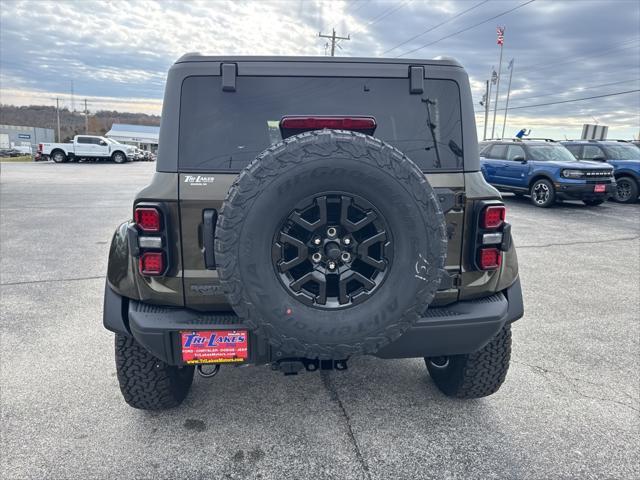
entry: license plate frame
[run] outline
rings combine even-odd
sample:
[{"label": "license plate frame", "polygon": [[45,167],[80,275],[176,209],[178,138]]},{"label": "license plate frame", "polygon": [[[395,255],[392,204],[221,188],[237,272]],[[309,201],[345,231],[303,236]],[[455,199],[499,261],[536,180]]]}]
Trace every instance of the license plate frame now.
[{"label": "license plate frame", "polygon": [[606,189],[606,185],[604,184],[597,184],[595,185],[594,186],[594,193],[605,193]]},{"label": "license plate frame", "polygon": [[189,330],[179,332],[180,346],[180,354],[183,363],[190,365],[204,364],[239,363],[245,363],[248,359],[248,330]]}]

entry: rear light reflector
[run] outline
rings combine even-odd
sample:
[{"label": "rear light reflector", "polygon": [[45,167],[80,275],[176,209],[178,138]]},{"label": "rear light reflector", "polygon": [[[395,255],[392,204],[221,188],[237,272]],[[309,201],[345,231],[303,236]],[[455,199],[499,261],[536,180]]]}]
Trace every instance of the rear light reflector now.
[{"label": "rear light reflector", "polygon": [[499,228],[503,223],[506,217],[506,208],[502,205],[492,205],[486,207],[482,213],[481,218],[481,224],[482,228],[492,229]]},{"label": "rear light reflector", "polygon": [[296,130],[296,132],[326,129],[333,129],[359,131],[371,135],[375,130],[377,125],[375,118],[371,117],[328,116],[284,116],[279,123],[284,136],[287,131]]},{"label": "rear light reflector", "polygon": [[486,233],[482,235],[482,244],[485,245],[490,245],[501,244],[503,239],[503,234],[500,232],[496,233]]},{"label": "rear light reflector", "polygon": [[138,241],[139,248],[160,249],[164,246],[163,245],[162,237],[158,236],[139,236]]},{"label": "rear light reflector", "polygon": [[150,207],[140,207],[135,209],[134,216],[135,222],[143,232],[159,232],[161,228],[161,214],[156,208]]},{"label": "rear light reflector", "polygon": [[161,275],[164,271],[165,267],[164,256],[164,252],[145,252],[140,256],[139,261],[139,270],[142,275],[152,276],[156,276]]},{"label": "rear light reflector", "polygon": [[479,252],[479,259],[478,263],[481,270],[493,270],[499,268],[501,264],[502,256],[500,250],[497,248],[482,248]]}]

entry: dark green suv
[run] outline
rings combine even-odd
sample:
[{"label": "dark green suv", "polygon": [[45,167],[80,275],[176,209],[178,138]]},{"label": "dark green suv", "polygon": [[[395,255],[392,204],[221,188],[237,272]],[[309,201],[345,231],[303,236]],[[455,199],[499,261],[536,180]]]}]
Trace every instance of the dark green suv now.
[{"label": "dark green suv", "polygon": [[136,408],[161,409],[179,405],[187,395],[195,372],[212,377],[222,365],[267,365],[286,374],[319,370],[344,370],[353,355],[372,355],[385,359],[423,357],[434,383],[447,395],[471,399],[495,393],[506,377],[511,349],[511,323],[524,315],[515,249],[499,193],[485,182],[480,169],[472,100],[467,73],[455,60],[409,60],[284,57],[212,57],[190,54],[179,59],[169,72],[164,99],[156,174],[133,201],[132,218],[118,227],[111,243],[104,307],[104,326],[115,333],[115,356],[120,387],[127,403]]}]

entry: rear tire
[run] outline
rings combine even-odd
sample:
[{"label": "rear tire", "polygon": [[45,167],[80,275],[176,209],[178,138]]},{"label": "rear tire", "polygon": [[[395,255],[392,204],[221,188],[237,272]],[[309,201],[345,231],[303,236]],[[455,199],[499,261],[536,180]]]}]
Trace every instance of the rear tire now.
[{"label": "rear tire", "polygon": [[534,206],[542,208],[547,208],[553,205],[555,201],[555,190],[551,182],[546,179],[538,179],[532,185],[530,191],[531,200]]},{"label": "rear tire", "polygon": [[169,365],[153,356],[131,337],[123,335],[116,334],[115,341],[115,352],[117,375],[121,391],[126,403],[135,408],[146,410],[161,410],[179,406],[189,392],[193,380],[194,370],[192,366],[179,367]]},{"label": "rear tire", "polygon": [[631,203],[635,202],[638,198],[639,192],[639,187],[637,182],[633,178],[625,176],[626,177],[620,177],[616,180],[617,184],[616,189],[613,196],[614,200],[620,203]]},{"label": "rear tire", "polygon": [[59,150],[55,150],[50,155],[52,159],[55,163],[62,163],[67,162],[67,157],[65,153],[63,151]]},{"label": "rear tire", "polygon": [[597,206],[602,204],[603,202],[604,204],[604,200],[600,199],[587,199],[583,200],[583,203],[588,206]]},{"label": "rear tire", "polygon": [[470,354],[441,357],[424,358],[430,375],[437,387],[447,396],[464,399],[480,398],[493,394],[498,390],[504,381],[509,367],[511,348],[511,332],[510,325],[505,325],[491,341],[479,351]]}]

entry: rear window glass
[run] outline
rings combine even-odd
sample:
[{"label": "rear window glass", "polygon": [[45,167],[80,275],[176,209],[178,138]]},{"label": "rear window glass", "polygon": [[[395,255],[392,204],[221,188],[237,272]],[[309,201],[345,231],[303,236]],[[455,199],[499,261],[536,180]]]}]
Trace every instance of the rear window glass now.
[{"label": "rear window glass", "polygon": [[409,79],[381,78],[251,77],[236,77],[236,92],[223,92],[221,86],[221,76],[211,77],[189,77],[183,81],[180,112],[179,165],[181,171],[239,171],[251,162],[262,150],[282,140],[278,124],[281,118],[288,115],[354,115],[375,117],[377,126],[374,136],[391,144],[411,158],[424,171],[443,170],[463,170],[462,131],[459,88],[456,82],[449,80],[425,80],[425,92],[421,95],[409,95]]}]

